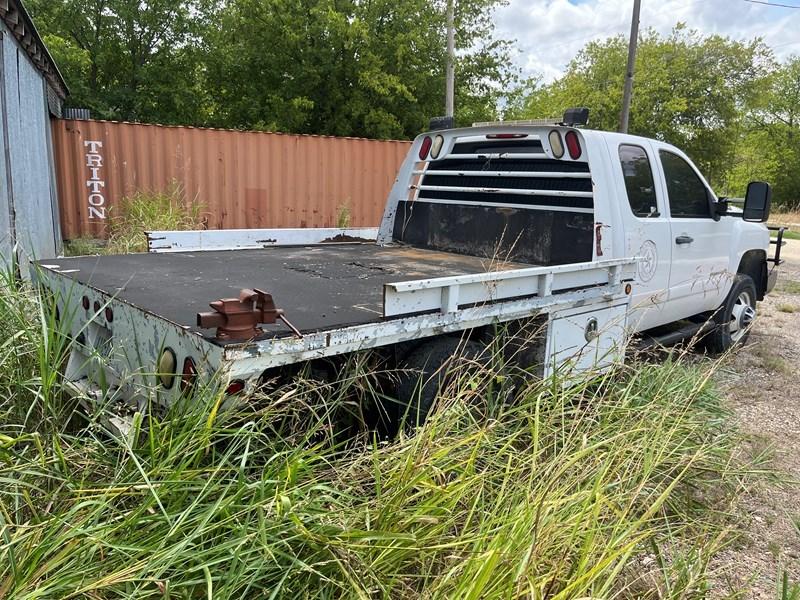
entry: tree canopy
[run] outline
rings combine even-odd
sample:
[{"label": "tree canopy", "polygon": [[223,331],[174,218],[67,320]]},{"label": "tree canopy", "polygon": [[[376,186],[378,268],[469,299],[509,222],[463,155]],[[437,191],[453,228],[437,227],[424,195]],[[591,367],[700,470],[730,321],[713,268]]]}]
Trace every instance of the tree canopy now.
[{"label": "tree canopy", "polygon": [[[410,138],[424,128],[429,118],[444,112],[445,0],[245,0],[31,0],[31,9],[67,79],[74,104],[91,108],[97,116],[116,119],[385,138]],[[498,91],[515,77],[506,42],[494,38],[492,11],[505,0],[459,0],[457,15],[458,121],[492,118],[496,113]]]},{"label": "tree canopy", "polygon": [[[30,9],[72,92],[71,105],[91,108],[96,118],[381,138],[411,138],[425,128],[429,118],[444,112],[445,0],[29,0]],[[742,41],[696,32],[679,23],[667,36],[648,29],[641,33],[636,63],[630,132],[671,142],[689,153],[721,194],[742,196],[748,180],[763,179],[774,182],[776,202],[790,205],[800,201],[800,117],[800,57],[779,63],[761,39]],[[496,38],[493,11],[507,0],[457,0],[456,120],[460,125],[497,118],[534,118],[560,115],[569,105],[591,108],[590,127],[616,131],[620,111],[628,41],[622,35],[587,44],[568,65],[563,76],[550,83],[520,82],[511,57],[512,42]]]},{"label": "tree canopy", "polygon": [[[790,205],[800,199],[800,182],[794,175],[800,165],[800,149],[797,142],[800,131],[800,59],[794,58],[782,64],[776,62],[771,51],[761,40],[739,41],[717,35],[705,36],[679,23],[668,36],[663,36],[652,30],[645,30],[640,37],[636,61],[629,133],[667,141],[685,150],[723,195],[743,196],[748,180],[767,179],[775,185],[775,201]],[[592,128],[615,131],[618,127],[627,57],[627,41],[622,35],[586,45],[571,62],[562,77],[548,84],[531,80],[508,111],[512,116],[524,118],[560,115],[567,106],[588,106],[591,111],[589,124]]]}]

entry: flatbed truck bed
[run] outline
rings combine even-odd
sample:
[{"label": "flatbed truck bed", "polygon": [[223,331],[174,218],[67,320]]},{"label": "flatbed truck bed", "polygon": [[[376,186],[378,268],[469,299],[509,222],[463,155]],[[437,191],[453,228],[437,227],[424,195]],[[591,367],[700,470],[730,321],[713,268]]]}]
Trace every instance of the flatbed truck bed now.
[{"label": "flatbed truck bed", "polygon": [[[446,335],[464,335],[497,324],[535,319],[549,323],[538,369],[545,376],[578,352],[583,368],[605,368],[620,356],[630,285],[635,269],[635,259],[611,259],[564,265],[539,266],[403,245],[353,242],[279,246],[231,250],[190,250],[127,255],[70,257],[38,262],[34,267],[38,281],[54,295],[63,326],[73,340],[65,375],[76,394],[96,399],[121,398],[142,408],[154,392],[159,404],[168,404],[184,393],[189,381],[218,377],[256,388],[266,375],[282,367],[374,348],[392,348],[401,343],[415,345]],[[256,306],[241,301],[243,291],[262,289],[289,321],[258,319],[254,336],[226,338],[223,329],[200,325],[200,316],[213,302],[225,299],[248,312]],[[175,373],[180,385],[164,384],[163,372]],[[160,232],[159,237],[170,238],[170,232]]]},{"label": "flatbed truck bed", "polygon": [[[196,313],[209,310],[209,303],[220,298],[237,297],[243,288],[261,288],[272,295],[278,308],[283,309],[288,320],[303,334],[382,321],[383,315],[383,285],[392,282],[474,274],[530,266],[444,252],[400,246],[380,247],[373,243],[341,243],[239,250],[134,254],[110,256],[85,256],[44,261],[40,264],[56,270],[73,281],[113,295],[117,299],[201,335],[211,343],[222,345],[230,342],[216,339],[213,330],[197,328]],[[264,334],[255,339],[291,337],[293,333],[282,322],[263,326]]]}]

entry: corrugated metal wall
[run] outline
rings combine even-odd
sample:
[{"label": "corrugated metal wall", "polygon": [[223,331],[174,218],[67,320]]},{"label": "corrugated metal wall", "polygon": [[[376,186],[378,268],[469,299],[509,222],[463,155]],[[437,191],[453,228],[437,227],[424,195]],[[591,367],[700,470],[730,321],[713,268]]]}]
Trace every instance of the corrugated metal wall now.
[{"label": "corrugated metal wall", "polygon": [[0,24],[0,102],[2,113],[0,120],[0,197],[2,201],[0,208],[0,255],[6,264],[11,260],[15,243],[21,274],[27,275],[29,260],[35,258],[53,258],[60,250],[60,238],[57,222],[57,205],[49,144],[51,136],[47,99],[47,86],[44,78],[4,24]]},{"label": "corrugated metal wall", "polygon": [[410,143],[404,142],[222,130],[84,120],[60,120],[52,123],[63,235],[68,239],[84,236],[102,237],[109,210],[118,199],[137,190],[164,191],[173,179],[182,184],[188,198],[200,202],[208,216],[208,228],[321,227],[335,226],[339,209],[346,206],[351,214],[350,226],[378,226],[385,200]]}]

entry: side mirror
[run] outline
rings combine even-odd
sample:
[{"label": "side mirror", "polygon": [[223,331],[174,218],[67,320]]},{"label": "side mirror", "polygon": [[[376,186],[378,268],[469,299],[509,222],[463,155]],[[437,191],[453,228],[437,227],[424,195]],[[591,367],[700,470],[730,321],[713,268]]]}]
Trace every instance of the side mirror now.
[{"label": "side mirror", "polygon": [[744,205],[742,220],[750,222],[766,222],[769,218],[771,203],[771,186],[765,182],[750,182],[748,185]]},{"label": "side mirror", "polygon": [[706,187],[706,193],[709,210],[709,212],[714,221],[719,221],[722,215],[725,215],[727,210],[727,204],[717,200],[712,192]]},{"label": "side mirror", "polygon": [[714,204],[714,219],[718,221],[721,216],[727,216],[728,214],[729,204],[727,198],[719,198]]}]

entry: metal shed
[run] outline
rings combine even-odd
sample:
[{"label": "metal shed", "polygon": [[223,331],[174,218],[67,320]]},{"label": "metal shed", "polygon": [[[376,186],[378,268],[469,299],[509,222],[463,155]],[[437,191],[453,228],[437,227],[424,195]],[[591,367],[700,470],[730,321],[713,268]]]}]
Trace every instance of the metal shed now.
[{"label": "metal shed", "polygon": [[50,258],[62,251],[52,145],[50,116],[61,116],[62,104],[68,93],[65,83],[20,0],[0,0],[0,143],[2,150],[0,157],[0,257],[7,266],[16,255],[21,275],[27,276],[29,260],[33,258]]}]

